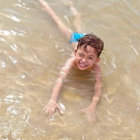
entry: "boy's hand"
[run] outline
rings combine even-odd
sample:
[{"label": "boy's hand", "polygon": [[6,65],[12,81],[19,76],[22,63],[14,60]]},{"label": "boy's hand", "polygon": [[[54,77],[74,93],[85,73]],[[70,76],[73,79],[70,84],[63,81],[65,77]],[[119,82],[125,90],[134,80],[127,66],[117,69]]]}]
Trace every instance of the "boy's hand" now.
[{"label": "boy's hand", "polygon": [[80,112],[85,114],[89,122],[94,123],[96,122],[96,118],[95,109],[89,106],[89,107],[86,108],[82,110],[80,110]]},{"label": "boy's hand", "polygon": [[50,117],[56,112],[57,108],[59,112],[62,116],[63,112],[63,111],[58,104],[54,101],[49,101],[49,103],[43,108],[43,112],[49,117]]}]

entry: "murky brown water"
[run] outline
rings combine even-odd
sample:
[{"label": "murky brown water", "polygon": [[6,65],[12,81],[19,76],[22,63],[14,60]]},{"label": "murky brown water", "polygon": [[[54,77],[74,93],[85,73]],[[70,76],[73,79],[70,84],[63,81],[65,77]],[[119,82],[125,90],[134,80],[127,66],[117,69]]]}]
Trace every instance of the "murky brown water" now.
[{"label": "murky brown water", "polygon": [[[103,75],[103,89],[101,102],[99,103],[97,111],[97,121],[93,126],[89,125],[86,119],[79,112],[79,110],[88,105],[93,92],[91,86],[90,79],[86,82],[86,86],[80,79],[81,82],[74,80],[76,77],[69,76],[66,81],[62,90],[59,102],[64,109],[65,107],[65,116],[60,116],[57,114],[49,120],[46,117],[41,111],[44,106],[48,101],[54,82],[57,77],[58,71],[67,59],[72,50],[69,43],[65,40],[58,30],[48,14],[43,11],[39,3],[35,0],[1,0],[0,3],[0,140],[7,140],[79,140],[140,140],[140,78],[139,74],[140,68],[139,64],[140,60],[140,0],[135,1],[131,0],[110,0],[98,1],[100,0],[73,1],[74,5],[82,13],[82,23],[83,31],[88,33],[92,32],[101,37],[105,43],[105,49],[101,57],[101,61],[100,66],[102,67]],[[66,24],[69,27],[73,29],[73,16],[69,9],[69,7],[63,4],[63,0],[48,0],[49,5],[54,8],[57,13]]]}]

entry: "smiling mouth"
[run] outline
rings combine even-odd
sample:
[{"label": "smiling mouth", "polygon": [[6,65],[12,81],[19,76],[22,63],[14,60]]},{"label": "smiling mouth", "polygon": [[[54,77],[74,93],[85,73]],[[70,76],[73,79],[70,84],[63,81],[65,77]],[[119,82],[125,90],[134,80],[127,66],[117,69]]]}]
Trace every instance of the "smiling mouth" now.
[{"label": "smiling mouth", "polygon": [[80,63],[78,63],[81,68],[87,67],[89,65],[82,63],[78,62]]}]

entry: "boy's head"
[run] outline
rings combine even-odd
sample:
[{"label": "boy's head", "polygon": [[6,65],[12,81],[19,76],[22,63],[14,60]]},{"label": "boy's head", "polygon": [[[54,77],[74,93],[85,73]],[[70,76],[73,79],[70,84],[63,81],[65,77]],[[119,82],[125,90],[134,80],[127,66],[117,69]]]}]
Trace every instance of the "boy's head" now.
[{"label": "boy's head", "polygon": [[88,34],[78,40],[78,43],[77,48],[75,52],[76,59],[76,63],[79,69],[81,70],[85,70],[93,68],[94,65],[99,62],[100,58],[99,57],[103,49],[104,45],[103,41],[99,38],[92,34]]},{"label": "boy's head", "polygon": [[88,45],[94,48],[95,48],[97,56],[98,57],[99,57],[104,47],[104,43],[101,39],[96,36],[92,34],[88,34],[78,40],[78,44],[77,49],[78,49],[82,46],[84,46],[85,52],[86,50],[86,48]]}]

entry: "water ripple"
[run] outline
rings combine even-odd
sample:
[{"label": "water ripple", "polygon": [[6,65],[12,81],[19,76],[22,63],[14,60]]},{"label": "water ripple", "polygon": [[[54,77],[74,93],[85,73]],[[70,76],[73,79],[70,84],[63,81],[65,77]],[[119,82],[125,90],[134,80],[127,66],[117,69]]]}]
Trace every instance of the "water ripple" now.
[{"label": "water ripple", "polygon": [[13,15],[2,13],[0,13],[0,15],[8,18],[16,22],[21,22],[21,20],[15,16]]},{"label": "water ripple", "polygon": [[[63,117],[56,114],[50,122],[41,111],[49,99],[55,79],[57,78],[59,71],[72,51],[69,44],[65,41],[56,27],[49,15],[43,11],[37,0],[6,0],[7,1],[2,0],[0,6],[0,64],[0,108],[0,139],[15,139],[19,140],[24,139],[32,139],[36,140],[49,139],[86,139],[135,139],[137,134],[136,129],[139,130],[139,126],[137,125],[140,107],[139,98],[140,100],[140,93],[138,73],[139,73],[139,58],[140,54],[139,47],[139,28],[140,30],[139,21],[140,12],[138,1],[128,0],[117,1],[113,0],[97,1],[99,0],[75,1],[73,0],[73,4],[81,14],[82,22],[84,25],[86,32],[90,32],[94,31],[94,33],[102,36],[105,43],[105,50],[101,56],[101,61],[100,66],[102,67],[103,77],[103,81],[102,100],[97,109],[97,122],[94,126],[90,127],[85,118],[81,116],[78,111],[90,103],[93,96],[93,80],[90,81],[91,75],[81,76],[85,73],[71,73],[65,82],[59,102],[65,113]],[[60,1],[48,0],[53,8],[57,11],[61,19],[70,27],[74,28],[73,24],[74,18],[70,11],[69,7],[64,5]],[[72,76],[79,81],[68,78]],[[109,135],[105,135],[109,132]]]}]

